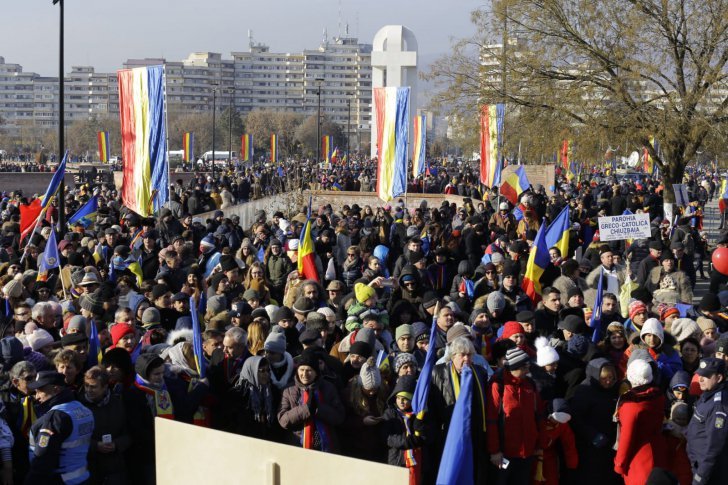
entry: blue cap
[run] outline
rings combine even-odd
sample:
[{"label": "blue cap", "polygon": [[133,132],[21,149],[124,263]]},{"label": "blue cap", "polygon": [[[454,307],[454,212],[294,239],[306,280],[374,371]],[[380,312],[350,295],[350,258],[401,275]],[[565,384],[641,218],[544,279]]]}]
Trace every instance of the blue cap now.
[{"label": "blue cap", "polygon": [[726,369],[725,360],[713,357],[701,359],[698,369],[696,370],[696,374],[703,377],[711,377],[716,374],[725,374]]}]

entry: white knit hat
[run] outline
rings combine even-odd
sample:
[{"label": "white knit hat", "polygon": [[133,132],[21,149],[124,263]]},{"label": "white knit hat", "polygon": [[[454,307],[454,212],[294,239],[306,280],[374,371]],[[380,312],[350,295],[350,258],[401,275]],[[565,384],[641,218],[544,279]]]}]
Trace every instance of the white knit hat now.
[{"label": "white knit hat", "polygon": [[37,351],[48,345],[55,343],[50,333],[43,329],[38,328],[33,331],[34,332],[26,337],[28,341],[32,350]]},{"label": "white knit hat", "polygon": [[541,367],[558,362],[560,358],[556,349],[550,346],[547,337],[538,337],[535,341],[535,346],[537,350],[537,356],[536,365]]},{"label": "white knit hat", "polygon": [[379,388],[381,384],[381,374],[373,358],[371,358],[362,365],[359,376],[360,381],[363,389],[368,390],[374,390]]},{"label": "white knit hat", "polygon": [[645,385],[651,383],[653,379],[653,374],[651,365],[647,362],[637,358],[628,365],[626,376],[632,387],[636,387]]},{"label": "white knit hat", "polygon": [[690,337],[700,338],[702,331],[696,322],[689,318],[678,318],[673,321],[669,332],[676,338],[678,342],[681,342],[687,338]]},{"label": "white knit hat", "polygon": [[644,341],[644,334],[650,334],[654,335],[658,337],[663,344],[665,340],[664,337],[664,330],[659,320],[655,318],[650,318],[645,321],[640,332],[640,339]]}]

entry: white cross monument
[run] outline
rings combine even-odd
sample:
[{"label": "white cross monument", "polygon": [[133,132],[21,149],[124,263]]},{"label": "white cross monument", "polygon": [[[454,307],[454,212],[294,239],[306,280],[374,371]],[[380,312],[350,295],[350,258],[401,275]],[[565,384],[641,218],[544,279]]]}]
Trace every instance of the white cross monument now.
[{"label": "white cross monument", "polygon": [[[412,30],[400,25],[388,25],[381,28],[374,37],[371,57],[372,73],[372,88],[383,87],[397,87],[410,86],[410,113],[417,113],[417,41]],[[374,105],[372,101],[371,157],[376,156],[377,149],[376,144],[376,114],[374,110]]]}]

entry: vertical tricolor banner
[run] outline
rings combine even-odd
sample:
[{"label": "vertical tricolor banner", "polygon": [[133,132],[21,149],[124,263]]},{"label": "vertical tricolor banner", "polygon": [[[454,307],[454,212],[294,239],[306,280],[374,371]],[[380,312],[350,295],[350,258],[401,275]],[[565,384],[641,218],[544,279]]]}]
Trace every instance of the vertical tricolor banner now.
[{"label": "vertical tricolor banner", "polygon": [[109,131],[97,131],[98,146],[99,158],[102,163],[108,163],[109,159],[109,151],[110,147],[109,138]]},{"label": "vertical tricolor banner", "polygon": [[270,141],[271,145],[271,162],[273,163],[277,163],[278,159],[278,138],[276,134],[272,134],[271,137]]},{"label": "vertical tricolor banner", "polygon": [[331,157],[332,159],[333,145],[332,138],[329,134],[322,137],[321,144],[322,149],[321,150],[322,155],[323,159],[326,163],[332,163]]},{"label": "vertical tricolor banner", "polygon": [[417,177],[421,175],[425,172],[426,138],[426,115],[418,115],[414,117],[413,130],[413,153],[412,157],[413,167],[413,177]]},{"label": "vertical tricolor banner", "polygon": [[253,158],[253,136],[250,134],[243,134],[241,137],[241,161],[251,161]]},{"label": "vertical tricolor banner", "polygon": [[184,161],[188,163],[194,161],[194,133],[190,132],[186,132],[183,136],[183,143]]},{"label": "vertical tricolor banner", "polygon": [[565,170],[569,170],[570,166],[570,162],[572,153],[571,142],[570,140],[565,139],[562,143],[560,154],[562,165]]},{"label": "vertical tricolor banner", "polygon": [[483,185],[492,188],[500,184],[500,177],[499,173],[501,169],[499,158],[499,148],[502,144],[503,123],[505,112],[505,104],[497,104],[495,105],[485,105],[481,107],[480,120],[480,147],[481,151],[480,174],[480,180]]},{"label": "vertical tricolor banner", "polygon": [[142,216],[147,217],[160,209],[169,199],[169,167],[166,142],[166,107],[164,93],[164,66],[149,66],[118,71],[120,123],[121,127],[122,154],[124,162],[123,179],[121,193],[123,204]]},{"label": "vertical tricolor banner", "polygon": [[376,135],[378,159],[377,178],[377,191],[379,198],[386,202],[406,192],[407,165],[409,134],[409,87],[385,87],[374,89],[374,107],[376,124],[373,131]]}]

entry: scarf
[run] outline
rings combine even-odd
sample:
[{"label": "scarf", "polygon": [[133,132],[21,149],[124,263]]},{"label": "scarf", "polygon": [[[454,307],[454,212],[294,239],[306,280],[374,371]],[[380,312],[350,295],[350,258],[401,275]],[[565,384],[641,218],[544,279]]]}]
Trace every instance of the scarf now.
[{"label": "scarf", "polygon": [[38,418],[34,405],[34,400],[29,396],[25,396],[27,397],[22,398],[22,420],[20,429],[23,435],[28,439],[30,428],[35,422]]},{"label": "scarf", "polygon": [[270,424],[276,422],[272,389],[271,385],[261,385],[258,378],[258,370],[261,362],[265,358],[258,356],[252,356],[246,360],[241,371],[239,380],[237,385],[242,389],[247,397],[247,407],[251,411],[255,421],[262,424]]},{"label": "scarf", "polygon": [[[482,422],[483,432],[487,431],[486,430],[486,425],[485,402],[483,390],[481,385],[480,380],[473,369],[473,379],[476,385],[482,417]],[[451,380],[453,387],[455,397],[457,401],[459,394],[460,390],[459,375],[454,367],[451,362],[450,366]]]},{"label": "scarf", "polygon": [[[303,448],[308,449],[312,449],[324,452],[330,452],[329,432],[328,428],[324,423],[312,416],[304,423],[301,441]],[[312,399],[317,401],[319,405],[324,403],[323,397],[319,390],[302,389],[300,405],[306,404],[312,401]]]},{"label": "scarf", "polygon": [[171,398],[165,384],[158,388],[151,387],[151,384],[140,376],[138,374],[133,385],[146,394],[148,404],[154,417],[158,417],[166,419],[174,419],[174,412]]},{"label": "scarf", "polygon": [[[409,471],[409,485],[418,485],[420,482],[422,455],[422,448],[404,449],[403,453],[405,464]],[[402,420],[405,427],[406,436],[413,436],[414,432],[412,425],[415,414],[411,412],[403,412],[398,409],[396,410]]]},{"label": "scarf", "polygon": [[[271,369],[271,383],[277,388],[282,391],[283,389],[287,387],[292,375],[295,365],[291,356],[288,352],[284,352],[282,360],[276,363],[270,363]],[[279,371],[285,364],[286,368],[280,378],[277,378],[276,373],[274,369]]]}]

